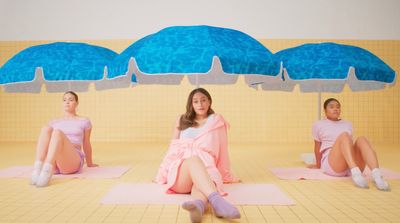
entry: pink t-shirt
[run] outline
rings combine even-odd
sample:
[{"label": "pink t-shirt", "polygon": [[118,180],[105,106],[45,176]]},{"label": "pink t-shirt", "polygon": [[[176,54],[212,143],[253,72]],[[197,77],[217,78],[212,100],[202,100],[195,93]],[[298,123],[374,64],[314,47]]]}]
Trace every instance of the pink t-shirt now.
[{"label": "pink t-shirt", "polygon": [[321,146],[320,150],[321,154],[324,150],[329,148],[333,146],[338,136],[344,132],[346,132],[352,136],[353,129],[352,128],[352,124],[349,122],[344,120],[334,121],[328,119],[324,119],[318,121],[313,124],[312,131],[312,135],[315,141],[321,142]]},{"label": "pink t-shirt", "polygon": [[54,130],[59,130],[63,132],[70,141],[72,144],[82,146],[83,142],[84,135],[84,131],[91,128],[92,126],[90,120],[86,118],[79,118],[75,119],[59,119],[51,121],[49,124],[53,129]]}]

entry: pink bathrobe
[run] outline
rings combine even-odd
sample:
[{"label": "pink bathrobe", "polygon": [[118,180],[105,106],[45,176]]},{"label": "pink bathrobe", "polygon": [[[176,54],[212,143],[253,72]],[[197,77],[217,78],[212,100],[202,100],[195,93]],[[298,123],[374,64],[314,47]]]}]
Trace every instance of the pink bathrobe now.
[{"label": "pink bathrobe", "polygon": [[170,188],[174,185],[177,178],[179,169],[184,160],[193,156],[198,156],[203,162],[211,178],[216,185],[218,192],[225,196],[226,194],[222,188],[222,183],[229,183],[238,182],[239,180],[232,175],[230,168],[230,164],[227,146],[227,129],[229,125],[221,115],[215,115],[215,117],[212,121],[198,136],[194,138],[176,139],[172,140],[166,155],[163,160],[160,166],[156,177],[155,182],[159,184],[167,184],[168,189],[167,193],[175,193]]}]

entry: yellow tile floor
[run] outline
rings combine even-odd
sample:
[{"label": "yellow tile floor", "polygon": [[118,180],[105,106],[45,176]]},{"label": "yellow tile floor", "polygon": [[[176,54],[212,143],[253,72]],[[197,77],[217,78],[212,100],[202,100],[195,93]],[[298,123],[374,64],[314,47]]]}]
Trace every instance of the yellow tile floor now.
[{"label": "yellow tile floor", "polygon": [[[99,203],[101,199],[113,185],[123,182],[135,183],[140,182],[150,182],[154,176],[165,151],[168,142],[163,143],[93,143],[95,162],[101,165],[131,165],[132,169],[119,179],[57,179],[52,181],[50,186],[45,188],[38,188],[28,185],[28,179],[0,179],[0,222],[189,222],[188,213],[176,205],[103,205]],[[290,197],[297,203],[293,206],[239,206],[242,215],[242,219],[231,222],[389,222],[400,222],[400,180],[390,180],[391,192],[380,192],[370,183],[370,189],[359,189],[353,186],[349,180],[329,181],[317,181],[305,180],[299,181],[279,180],[268,171],[268,167],[279,167],[302,166],[299,157],[302,152],[312,152],[312,144],[230,144],[232,167],[237,176],[241,178],[244,183],[273,183],[277,185]],[[27,165],[33,162],[35,143],[0,143],[0,168],[16,165]],[[382,166],[400,172],[400,145],[375,145]],[[203,222],[228,222],[217,218],[208,210],[203,218]]]}]

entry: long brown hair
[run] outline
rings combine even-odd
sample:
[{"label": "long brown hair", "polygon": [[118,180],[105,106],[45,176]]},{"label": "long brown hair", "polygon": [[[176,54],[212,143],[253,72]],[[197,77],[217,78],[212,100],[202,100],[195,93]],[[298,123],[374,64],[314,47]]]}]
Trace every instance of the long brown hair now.
[{"label": "long brown hair", "polygon": [[208,91],[203,88],[197,88],[192,91],[189,95],[187,100],[186,109],[186,113],[184,114],[180,117],[179,125],[178,129],[181,131],[186,129],[190,127],[195,127],[199,124],[195,121],[196,115],[196,114],[194,110],[192,100],[193,100],[193,96],[197,93],[201,93],[205,95],[208,99],[210,102],[210,106],[207,112],[208,116],[215,113],[212,109],[211,107],[212,103],[212,99],[211,96]]}]

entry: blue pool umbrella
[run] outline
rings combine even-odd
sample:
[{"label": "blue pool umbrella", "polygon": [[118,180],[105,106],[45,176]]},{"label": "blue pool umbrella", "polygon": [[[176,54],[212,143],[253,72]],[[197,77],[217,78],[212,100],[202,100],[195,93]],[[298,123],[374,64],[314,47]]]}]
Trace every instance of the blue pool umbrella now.
[{"label": "blue pool umbrella", "polygon": [[81,43],[57,42],[55,43],[47,44],[30,47],[18,53],[4,64],[0,69],[0,85],[3,85],[6,92],[29,92],[36,93],[40,92],[43,82],[46,86],[47,91],[52,92],[63,92],[68,90],[81,91],[87,91],[90,82],[94,82],[102,88],[107,88],[107,85],[113,85],[104,79],[107,72],[106,65],[118,54],[110,50],[102,47]]},{"label": "blue pool umbrella", "polygon": [[334,43],[318,43],[316,44],[306,44],[296,47],[283,50],[275,54],[283,61],[284,70],[283,74],[285,85],[293,88],[298,83],[302,92],[318,92],[319,119],[321,112],[321,92],[341,92],[347,83],[352,91],[361,91],[382,89],[387,85],[394,86],[396,79],[396,72],[379,58],[370,52],[359,47]]},{"label": "blue pool umbrella", "polygon": [[113,63],[110,64],[108,78],[117,78],[121,76],[132,76],[132,81],[136,81],[139,84],[179,84],[184,75],[188,75],[189,81],[193,84],[230,84],[235,83],[239,74],[245,75],[246,82],[249,84],[256,82],[261,78],[274,80],[278,82],[282,82],[281,75],[281,65],[279,60],[266,48],[256,40],[243,32],[231,29],[206,26],[172,26],[155,33],[147,36],[135,42],[114,59]]}]

